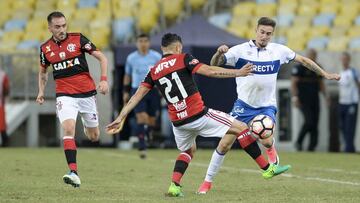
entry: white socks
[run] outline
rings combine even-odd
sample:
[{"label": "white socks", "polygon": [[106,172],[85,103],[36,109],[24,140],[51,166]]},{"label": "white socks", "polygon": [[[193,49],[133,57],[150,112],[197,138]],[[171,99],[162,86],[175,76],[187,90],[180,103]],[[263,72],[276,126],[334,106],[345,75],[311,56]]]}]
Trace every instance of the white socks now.
[{"label": "white socks", "polygon": [[216,151],[214,151],[209,165],[205,179],[205,181],[210,182],[212,182],[214,177],[215,177],[219,170],[222,164],[225,157],[225,154],[222,154],[217,151],[217,149],[214,150]]}]

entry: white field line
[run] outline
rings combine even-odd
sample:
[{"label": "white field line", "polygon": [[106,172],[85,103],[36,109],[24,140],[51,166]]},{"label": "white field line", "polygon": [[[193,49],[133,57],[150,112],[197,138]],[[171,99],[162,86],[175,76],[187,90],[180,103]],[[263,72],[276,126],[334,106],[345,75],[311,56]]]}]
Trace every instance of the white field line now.
[{"label": "white field line", "polygon": [[328,172],[339,173],[352,174],[357,175],[355,174],[360,174],[360,172],[358,171],[348,171],[343,169],[331,168],[325,168],[315,167],[311,167],[313,168],[309,168],[317,171],[323,171]]},{"label": "white field line", "polygon": [[[322,182],[329,183],[333,183],[347,185],[360,186],[360,182],[354,182],[337,180],[324,178],[316,177],[310,177],[304,176],[294,175],[290,173],[281,174],[281,176],[288,178],[292,178],[301,179],[305,180]],[[260,170],[249,169],[243,168],[239,168],[224,166],[220,168],[223,169],[233,171],[238,171],[246,173],[261,173]],[[114,157],[125,157],[133,159],[134,158],[139,159],[139,157],[138,156],[134,156],[124,155],[119,153],[103,152],[104,155]],[[208,164],[194,162],[190,165],[205,168],[209,167],[208,166]],[[333,169],[328,171],[332,172],[337,171],[335,172],[347,173],[349,173],[348,172],[342,169]],[[315,168],[323,171],[327,171],[323,168]],[[166,161],[174,162],[174,160],[168,160]]]}]

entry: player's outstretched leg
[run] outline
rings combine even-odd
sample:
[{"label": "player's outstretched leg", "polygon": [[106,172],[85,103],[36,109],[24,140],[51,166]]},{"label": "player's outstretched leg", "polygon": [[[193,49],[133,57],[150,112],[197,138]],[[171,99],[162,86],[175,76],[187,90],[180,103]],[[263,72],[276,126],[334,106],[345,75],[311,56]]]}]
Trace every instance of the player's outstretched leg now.
[{"label": "player's outstretched leg", "polygon": [[182,192],[180,183],[183,176],[192,158],[192,155],[195,150],[195,146],[192,147],[192,148],[184,152],[181,152],[178,156],[176,160],[173,172],[171,185],[170,186],[168,190],[167,195],[173,197],[180,197],[184,196]]}]

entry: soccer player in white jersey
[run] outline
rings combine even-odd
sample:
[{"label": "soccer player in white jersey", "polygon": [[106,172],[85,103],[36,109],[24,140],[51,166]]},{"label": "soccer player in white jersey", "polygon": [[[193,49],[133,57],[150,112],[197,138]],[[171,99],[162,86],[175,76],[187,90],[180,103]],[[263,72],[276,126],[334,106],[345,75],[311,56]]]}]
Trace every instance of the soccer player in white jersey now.
[{"label": "soccer player in white jersey", "polygon": [[[277,75],[281,65],[293,60],[302,64],[310,70],[327,79],[334,80],[340,80],[339,74],[334,74],[326,72],[310,59],[300,55],[283,45],[275,43],[269,43],[273,35],[276,24],[276,22],[270,18],[266,17],[261,17],[258,21],[256,29],[256,38],[247,42],[235,46],[231,48],[225,45],[219,47],[211,60],[211,65],[218,65],[216,66],[227,65],[236,68],[240,68],[248,62],[254,64],[253,75],[239,78],[236,78],[237,90],[238,97],[234,104],[231,114],[237,119],[250,125],[252,119],[258,115],[264,115],[270,117],[275,124],[277,110],[276,99],[276,83]],[[199,193],[203,194],[210,190],[214,174],[221,165],[218,161],[222,155],[217,155],[219,156],[211,159],[205,180],[198,190]],[[274,139],[272,135],[265,139],[257,139],[265,148],[270,163],[279,164],[279,159],[274,144]],[[253,138],[254,143],[257,138]]]}]

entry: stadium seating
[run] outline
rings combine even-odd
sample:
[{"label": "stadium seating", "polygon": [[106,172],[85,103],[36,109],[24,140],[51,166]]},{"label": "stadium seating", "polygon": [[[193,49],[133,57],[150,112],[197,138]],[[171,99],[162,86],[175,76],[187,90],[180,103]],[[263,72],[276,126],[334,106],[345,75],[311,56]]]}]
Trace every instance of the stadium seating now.
[{"label": "stadium seating", "polygon": [[[360,37],[360,1],[356,0],[279,0],[275,1],[271,0],[256,0],[252,1],[241,1],[231,8],[232,17],[227,25],[224,29],[240,37],[249,38],[253,38],[254,34],[243,27],[252,27],[256,26],[259,16],[267,16],[276,19],[277,25],[275,32],[274,41],[287,45],[295,50],[303,50],[307,48],[314,48],[320,50],[339,51],[343,51],[351,47],[351,49],[358,49],[358,40]],[[214,24],[218,24],[225,25],[219,20],[211,20],[214,18],[210,16],[210,21]],[[354,40],[355,45],[351,45]]]},{"label": "stadium seating", "polygon": [[218,27],[225,29],[227,25],[228,25],[231,19],[231,14],[229,13],[220,13],[222,14],[218,14],[213,16],[209,18],[209,22],[217,26]]},{"label": "stadium seating", "polygon": [[328,45],[328,47],[327,47],[329,51],[341,51],[346,50],[348,46],[349,38],[345,36],[342,37],[330,38]]},{"label": "stadium seating", "polygon": [[162,4],[163,12],[166,19],[172,21],[176,20],[176,19],[184,9],[184,0],[174,0],[168,1],[164,0]]},{"label": "stadium seating", "polygon": [[124,18],[113,21],[112,28],[114,41],[116,42],[120,42],[127,41],[131,36],[134,30],[134,19],[130,17],[126,18]]},{"label": "stadium seating", "polygon": [[360,51],[360,37],[355,38],[351,39],[351,41],[349,43],[349,49],[353,51]]},{"label": "stadium seating", "polygon": [[317,36],[319,37],[315,37],[310,40],[307,44],[307,48],[310,48],[318,50],[324,50],[327,46],[328,41],[329,41],[328,37],[322,36]]},{"label": "stadium seating", "polygon": [[[209,1],[202,0],[70,0],[0,0],[2,11],[0,18],[0,42],[5,44],[1,48],[17,47],[22,50],[32,46],[30,42],[46,40],[50,35],[47,29],[46,17],[51,11],[58,10],[63,12],[67,18],[70,32],[82,32],[94,41],[98,41],[98,46],[104,48],[109,47],[112,39],[115,43],[123,43],[133,39],[135,34],[140,32],[151,33],[174,23],[183,18],[187,10],[198,10]],[[324,50],[335,50],[334,44],[345,42],[344,49],[356,46],[351,43],[360,36],[360,1],[356,0],[243,0],[228,8],[230,10],[208,17],[211,23],[240,37],[250,38],[254,36],[253,28],[255,27],[260,16],[268,16],[277,20],[277,26],[274,40],[289,45],[293,45],[297,48],[314,48]],[[17,42],[5,42],[9,35],[22,32],[21,37],[18,33],[13,38]]]}]

